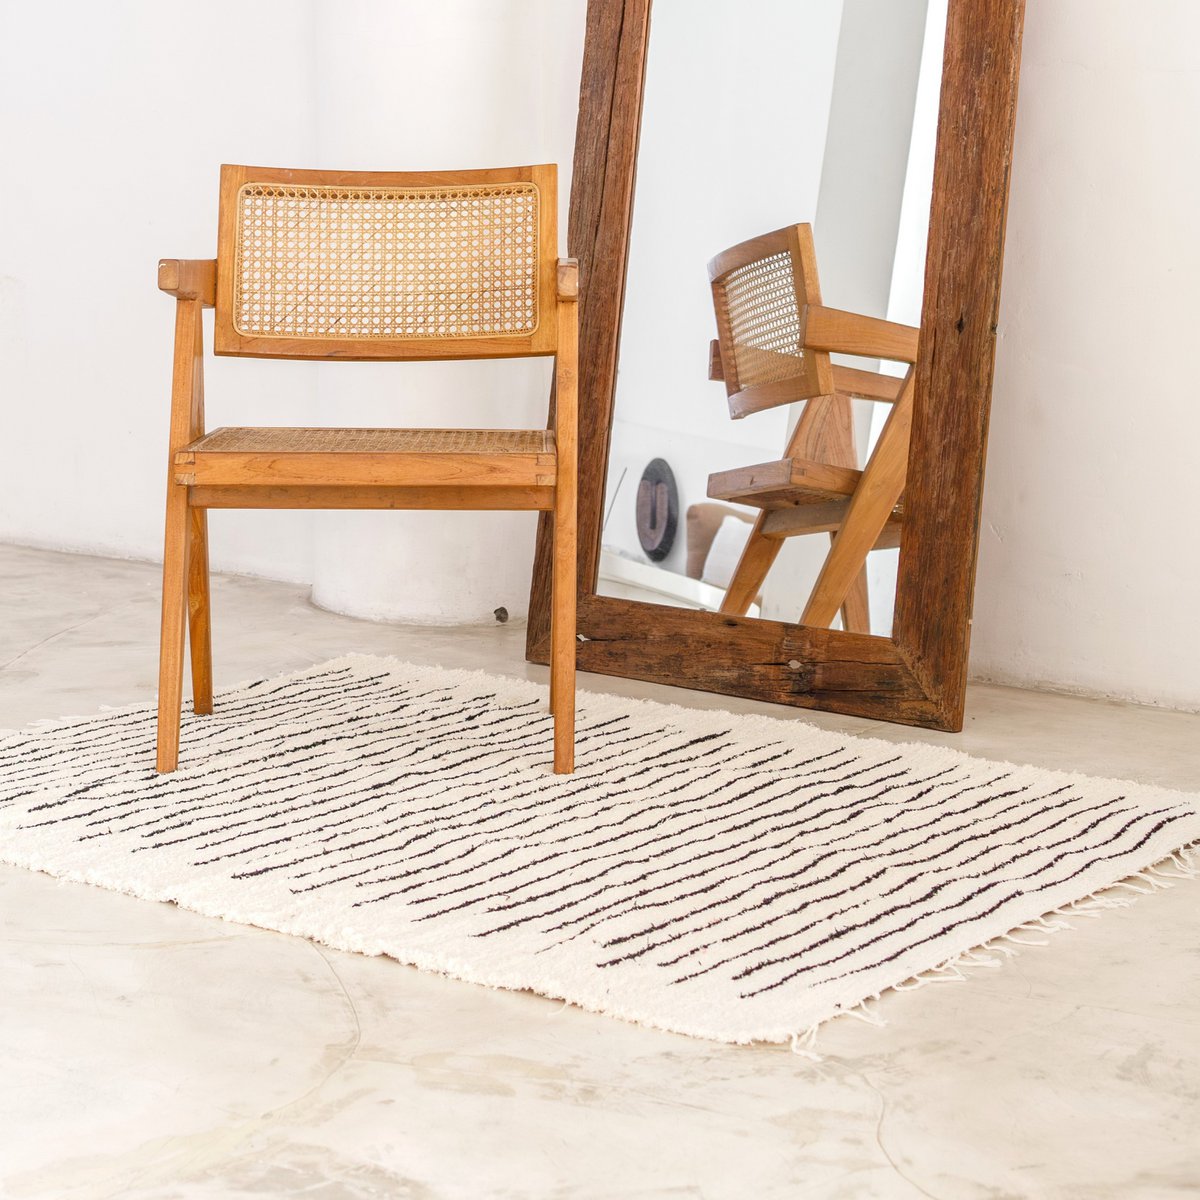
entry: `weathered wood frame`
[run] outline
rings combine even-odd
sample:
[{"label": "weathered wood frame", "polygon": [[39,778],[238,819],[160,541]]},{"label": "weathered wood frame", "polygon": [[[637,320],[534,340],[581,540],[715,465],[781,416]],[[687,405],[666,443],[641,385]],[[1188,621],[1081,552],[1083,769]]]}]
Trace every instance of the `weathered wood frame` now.
[{"label": "weathered wood frame", "polygon": [[[893,636],[889,638],[659,606],[595,594],[652,0],[589,0],[570,214],[569,252],[581,262],[579,549],[579,669],[944,730],[962,729],[983,479],[1025,0],[950,0],[921,333]],[[551,530],[544,515],[540,523],[526,650],[531,661],[548,661],[550,637]]]}]

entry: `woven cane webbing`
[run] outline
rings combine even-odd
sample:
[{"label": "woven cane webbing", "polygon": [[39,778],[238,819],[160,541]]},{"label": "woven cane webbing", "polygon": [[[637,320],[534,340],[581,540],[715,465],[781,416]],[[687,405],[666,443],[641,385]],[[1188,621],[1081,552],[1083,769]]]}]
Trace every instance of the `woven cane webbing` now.
[{"label": "woven cane webbing", "polygon": [[239,192],[232,316],[236,331],[246,336],[282,338],[462,339],[531,334],[538,324],[538,188],[530,183],[414,188],[392,187],[367,188],[248,183]]},{"label": "woven cane webbing", "polygon": [[222,427],[187,446],[185,451],[203,453],[424,453],[531,454],[554,453],[554,433],[544,430],[469,430],[439,429]]},{"label": "woven cane webbing", "polygon": [[717,286],[720,301],[725,307],[733,344],[734,366],[738,389],[795,377],[805,370],[800,344],[800,317],[790,252],[782,251],[733,270]]}]

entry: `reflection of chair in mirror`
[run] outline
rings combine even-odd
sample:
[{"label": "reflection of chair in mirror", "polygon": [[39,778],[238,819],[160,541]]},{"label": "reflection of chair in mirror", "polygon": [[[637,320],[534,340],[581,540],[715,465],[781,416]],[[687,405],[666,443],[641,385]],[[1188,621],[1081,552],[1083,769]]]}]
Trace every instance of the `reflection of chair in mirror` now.
[{"label": "reflection of chair in mirror", "polygon": [[[805,223],[763,235],[727,250],[708,264],[718,329],[709,376],[725,382],[733,419],[798,401],[806,402],[781,460],[716,473],[709,478],[709,497],[760,509],[720,611],[743,616],[758,593],[786,538],[828,532],[832,545],[800,620],[805,625],[830,626],[840,609],[846,630],[870,632],[865,560],[871,550],[897,546],[907,462],[918,330],[905,326],[822,306],[811,227]],[[890,404],[893,409],[863,470],[858,470],[851,402],[855,397]],[[832,353],[910,364],[905,378],[831,364]]]},{"label": "reflection of chair in mirror", "polygon": [[705,502],[689,506],[686,516],[686,576],[726,591],[737,565],[747,537],[755,519],[740,509],[722,504]]}]

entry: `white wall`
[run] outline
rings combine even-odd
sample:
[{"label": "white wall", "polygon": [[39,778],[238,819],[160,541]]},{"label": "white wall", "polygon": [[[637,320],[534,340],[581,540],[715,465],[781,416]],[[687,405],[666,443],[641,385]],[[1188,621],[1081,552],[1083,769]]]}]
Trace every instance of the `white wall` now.
[{"label": "white wall", "polygon": [[[936,37],[937,29],[945,30],[945,8],[925,0],[845,0],[837,49],[836,67],[814,234],[824,302],[829,306],[884,317],[899,270],[911,273],[906,283],[919,297],[923,290],[924,260],[898,254],[906,231],[901,212],[911,197],[910,211],[923,202],[927,227],[930,194],[912,196],[913,150],[934,138],[937,115],[936,90],[929,105],[917,107],[919,84],[927,62],[926,49],[932,32],[937,77],[940,81],[942,40]],[[763,616],[798,621],[829,552],[829,538],[821,535],[787,539],[763,589]],[[880,551],[867,557],[872,633],[889,636],[894,606],[896,551]],[[856,441],[860,463],[866,462],[873,418],[881,406],[854,402]],[[847,357],[848,365],[873,368],[880,364]],[[789,414],[793,429],[801,410],[797,407]]]},{"label": "white wall", "polygon": [[977,677],[1104,694],[1200,710],[1200,468],[1200,405],[1196,396],[1195,363],[1200,311],[1200,240],[1195,233],[1200,167],[1194,127],[1200,108],[1200,5],[1184,0],[1135,5],[1122,0],[1057,0],[1029,5],[1015,157],[971,664]]},{"label": "white wall", "polygon": [[[706,500],[709,474],[780,457],[787,438],[787,413],[782,408],[732,422],[723,385],[707,380],[709,345],[716,327],[705,263],[721,250],[755,235],[812,218],[816,212],[843,0],[740,0],[735,21],[724,6],[681,0],[654,0],[609,475],[609,494],[626,471],[605,532],[605,544],[640,556],[635,520],[637,484],[648,461],[663,456],[672,465],[679,488],[680,523],[676,546],[662,566],[682,574],[686,557],[684,515],[689,505]],[[796,46],[804,44],[805,71],[795,71]],[[727,64],[754,64],[732,72]]]},{"label": "white wall", "polygon": [[[323,166],[397,170],[492,166],[551,161],[560,163],[561,251],[566,249],[566,210],[577,110],[585,5],[578,0],[442,0],[436,5],[420,0],[345,0],[317,6],[321,74],[318,145]],[[398,619],[432,623],[491,621],[498,606],[519,617],[527,612],[537,516],[529,513],[337,512],[318,514],[313,596],[317,604],[373,619]],[[550,359],[447,364],[322,364],[318,405],[323,424],[544,428],[550,387]]]},{"label": "white wall", "polygon": [[[310,4],[279,0],[212,0],[202,5],[126,0],[89,4],[61,0],[0,1],[0,539],[153,559],[161,555],[174,304],[156,290],[157,258],[214,256],[219,164],[223,161],[290,164],[310,161],[315,152],[315,57]],[[209,423],[310,423],[315,416],[316,377],[311,364],[209,361]],[[311,518],[302,513],[216,513],[211,521],[215,566],[301,580],[311,578]]]}]

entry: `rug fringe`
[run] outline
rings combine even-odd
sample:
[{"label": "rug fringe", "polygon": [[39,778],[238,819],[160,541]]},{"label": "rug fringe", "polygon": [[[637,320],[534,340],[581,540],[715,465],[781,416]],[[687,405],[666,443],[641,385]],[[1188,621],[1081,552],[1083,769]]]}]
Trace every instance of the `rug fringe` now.
[{"label": "rug fringe", "polygon": [[[1140,896],[1173,888],[1176,882],[1200,879],[1200,840],[1180,847],[1155,864],[1112,885],[1015,927],[1007,933],[959,954],[937,966],[884,990],[882,994],[911,991],[933,984],[968,982],[973,971],[1000,969],[1020,952],[1013,947],[1047,947],[1052,940],[1027,940],[1014,935],[1020,932],[1055,934],[1074,930],[1074,926],[1062,918],[1079,916],[1094,919],[1113,909],[1133,907],[1135,900],[1108,894],[1124,888]],[[881,994],[875,994],[853,1008],[844,1010],[792,1036],[791,1052],[817,1064],[826,1059],[816,1048],[820,1032],[829,1024],[844,1017],[853,1017],[881,1029],[888,1022],[869,1006],[878,1001]],[[1141,880],[1149,887],[1137,887],[1131,880]]]}]

